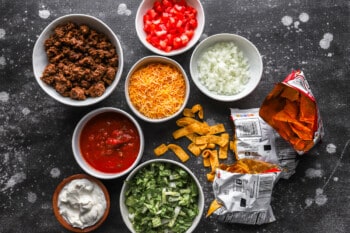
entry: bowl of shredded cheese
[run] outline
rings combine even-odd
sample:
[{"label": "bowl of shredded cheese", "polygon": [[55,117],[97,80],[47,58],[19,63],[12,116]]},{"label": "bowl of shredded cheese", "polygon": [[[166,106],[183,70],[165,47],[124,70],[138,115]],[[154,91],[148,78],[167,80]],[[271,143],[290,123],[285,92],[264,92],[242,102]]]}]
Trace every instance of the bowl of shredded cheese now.
[{"label": "bowl of shredded cheese", "polygon": [[190,89],[188,78],[186,73],[180,64],[174,60],[167,57],[153,55],[151,56],[147,56],[137,61],[130,70],[125,81],[125,90],[126,100],[130,108],[138,117],[147,122],[156,123],[163,122],[172,119],[177,116],[182,112],[186,105],[189,97]]},{"label": "bowl of shredded cheese", "polygon": [[243,98],[250,94],[258,85],[262,76],[263,66],[261,55],[255,45],[245,38],[238,35],[226,33],[222,33],[208,37],[199,43],[193,52],[190,61],[190,70],[191,76],[195,84],[202,93],[211,98],[220,101],[235,101]]}]

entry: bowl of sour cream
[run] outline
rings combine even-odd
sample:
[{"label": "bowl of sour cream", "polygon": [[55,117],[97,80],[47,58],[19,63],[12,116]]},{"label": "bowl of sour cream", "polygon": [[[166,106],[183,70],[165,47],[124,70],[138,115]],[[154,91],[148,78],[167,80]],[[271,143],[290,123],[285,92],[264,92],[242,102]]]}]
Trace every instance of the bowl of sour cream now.
[{"label": "bowl of sour cream", "polygon": [[63,227],[72,232],[90,232],[98,228],[106,219],[109,213],[110,205],[110,197],[108,191],[101,181],[95,178],[85,174],[76,174],[64,179],[57,187],[53,196],[53,208],[56,218]]}]

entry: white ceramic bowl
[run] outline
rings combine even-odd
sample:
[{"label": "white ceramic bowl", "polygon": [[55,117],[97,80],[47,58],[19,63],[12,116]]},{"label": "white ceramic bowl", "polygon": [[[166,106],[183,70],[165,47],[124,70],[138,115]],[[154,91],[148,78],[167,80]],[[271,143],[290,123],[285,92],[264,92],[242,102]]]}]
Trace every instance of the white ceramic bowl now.
[{"label": "white ceramic bowl", "polygon": [[121,192],[120,197],[120,209],[122,217],[124,222],[128,228],[132,233],[136,233],[136,232],[133,228],[133,226],[129,218],[129,213],[126,205],[125,204],[126,199],[125,198],[125,194],[128,189],[129,189],[128,182],[133,179],[134,176],[143,168],[151,164],[152,163],[169,163],[175,166],[177,166],[181,168],[187,172],[192,178],[195,182],[198,188],[198,204],[199,212],[195,219],[194,219],[192,224],[190,228],[185,233],[189,233],[193,232],[199,223],[201,219],[203,213],[204,207],[204,194],[201,186],[198,180],[195,175],[191,172],[191,170],[181,163],[176,161],[165,159],[152,159],[154,160],[149,160],[141,164],[134,169],[128,176],[124,182]]},{"label": "white ceramic bowl", "polygon": [[[50,96],[54,99],[64,104],[71,106],[86,106],[94,104],[99,102],[103,100],[107,97],[113,92],[117,85],[121,77],[123,69],[123,53],[121,45],[118,38],[114,33],[105,23],[98,19],[92,16],[81,14],[70,14],[58,18],[51,22],[42,32],[36,42],[33,51],[32,58],[34,75],[40,87]],[[57,26],[69,22],[73,22],[79,24],[85,24],[91,28],[107,36],[111,43],[115,46],[118,57],[118,69],[114,80],[111,85],[107,87],[103,95],[96,97],[89,97],[84,100],[75,100],[68,97],[64,97],[60,94],[52,87],[44,83],[41,79],[43,73],[45,68],[48,64],[48,61],[44,45],[44,43],[53,33],[53,31]]]},{"label": "white ceramic bowl", "polygon": [[[111,107],[103,107],[94,110],[90,112],[81,119],[78,123],[73,133],[72,140],[72,148],[75,159],[79,166],[87,173],[97,178],[104,179],[112,179],[120,177],[125,175],[130,172],[133,168],[137,166],[143,155],[144,147],[144,137],[143,132],[138,122],[128,113],[120,109]],[[138,153],[136,158],[132,164],[127,168],[122,171],[118,172],[105,172],[98,170],[92,166],[87,162],[82,154],[80,147],[80,138],[83,130],[85,126],[90,120],[99,115],[103,113],[107,113],[108,112],[115,113],[125,117],[131,121],[135,127],[138,133],[139,137],[139,144],[140,144]]]},{"label": "white ceramic bowl", "polygon": [[[193,52],[190,61],[190,71],[191,77],[195,84],[202,93],[211,98],[220,101],[228,102],[231,101],[235,101],[243,98],[250,94],[257,86],[260,82],[263,70],[263,65],[262,58],[258,50],[255,45],[245,38],[241,36],[233,34],[223,33],[222,34],[218,34],[208,37],[199,43]],[[242,91],[236,94],[232,95],[224,95],[218,94],[208,90],[208,88],[201,83],[199,79],[198,65],[198,61],[204,52],[210,47],[220,42],[233,42],[242,53],[247,60],[249,65],[249,70],[250,78],[248,83],[244,87]]]},{"label": "white ceramic bowl", "polygon": [[197,19],[198,25],[196,29],[195,28],[195,33],[193,37],[185,47],[170,51],[171,52],[166,52],[155,47],[146,41],[146,34],[144,30],[143,16],[145,15],[148,10],[152,8],[154,3],[154,2],[158,0],[142,0],[139,6],[136,14],[135,23],[136,31],[139,39],[145,47],[154,53],[164,56],[172,56],[180,54],[185,52],[190,49],[196,44],[200,37],[203,31],[205,23],[205,16],[204,12],[203,7],[200,0],[186,0],[187,4],[191,6],[197,10]]},{"label": "white ceramic bowl", "polygon": [[[176,117],[181,114],[187,103],[189,98],[190,86],[186,72],[184,70],[180,64],[171,58],[155,55],[152,56],[147,56],[139,60],[133,65],[128,74],[126,78],[125,85],[125,94],[127,103],[131,109],[134,113],[138,117],[147,122],[155,123],[159,123],[167,121]],[[184,100],[181,107],[172,115],[162,118],[151,118],[144,115],[135,107],[130,98],[129,93],[129,85],[132,74],[140,68],[151,63],[157,63],[168,64],[178,69],[182,75],[184,79],[186,87]]]}]

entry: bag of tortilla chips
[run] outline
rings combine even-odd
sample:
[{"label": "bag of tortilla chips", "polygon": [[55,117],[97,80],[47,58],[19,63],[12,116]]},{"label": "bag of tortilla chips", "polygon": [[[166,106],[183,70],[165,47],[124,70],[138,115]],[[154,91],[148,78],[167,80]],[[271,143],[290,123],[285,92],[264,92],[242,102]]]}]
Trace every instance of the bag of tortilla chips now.
[{"label": "bag of tortilla chips", "polygon": [[293,71],[287,76],[283,82],[276,84],[272,91],[268,95],[263,102],[259,112],[260,117],[275,129],[280,135],[280,136],[291,144],[298,154],[303,154],[309,151],[316,143],[320,141],[324,134],[323,125],[315,98],[312,93],[308,83],[302,71]]},{"label": "bag of tortilla chips", "polygon": [[277,165],[253,159],[242,159],[230,165],[221,164],[216,170],[215,178],[213,184],[213,188],[215,199],[211,204],[207,213],[207,217],[211,215],[219,221],[229,223],[236,223],[254,225],[259,225],[276,221],[270,204],[271,202],[273,188],[280,176],[281,170]]},{"label": "bag of tortilla chips", "polygon": [[286,141],[268,124],[259,116],[259,108],[247,109],[243,109],[231,108],[231,113],[230,117],[233,123],[234,134],[233,149],[236,159],[239,160],[245,158],[255,159],[279,165],[283,170],[281,178],[288,179],[294,174],[299,161],[297,153],[290,144]]}]

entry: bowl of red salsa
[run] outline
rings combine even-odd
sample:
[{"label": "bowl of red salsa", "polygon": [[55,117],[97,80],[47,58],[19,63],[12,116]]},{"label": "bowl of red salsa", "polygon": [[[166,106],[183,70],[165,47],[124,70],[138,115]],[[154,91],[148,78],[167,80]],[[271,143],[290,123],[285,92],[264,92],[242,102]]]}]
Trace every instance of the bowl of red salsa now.
[{"label": "bowl of red salsa", "polygon": [[120,109],[111,107],[102,107],[90,112],[79,121],[74,131],[72,139],[72,147],[74,156],[77,162],[84,171],[95,177],[103,179],[112,179],[120,177],[131,171],[138,163],[143,155],[144,145],[144,138],[142,130],[137,121],[128,113]]}]

